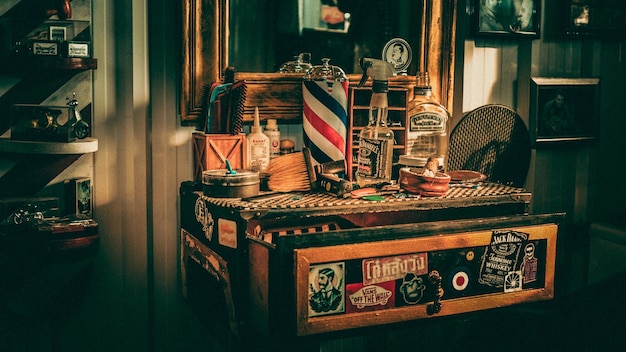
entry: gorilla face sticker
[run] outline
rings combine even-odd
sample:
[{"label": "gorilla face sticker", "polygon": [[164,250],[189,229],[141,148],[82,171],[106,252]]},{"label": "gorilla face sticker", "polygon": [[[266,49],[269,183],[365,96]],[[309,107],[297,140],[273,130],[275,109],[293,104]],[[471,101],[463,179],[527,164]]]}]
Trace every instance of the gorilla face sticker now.
[{"label": "gorilla face sticker", "polygon": [[415,274],[411,273],[407,273],[404,278],[399,290],[404,300],[408,304],[416,304],[422,299],[424,291],[426,287],[423,282],[423,278],[415,276]]}]

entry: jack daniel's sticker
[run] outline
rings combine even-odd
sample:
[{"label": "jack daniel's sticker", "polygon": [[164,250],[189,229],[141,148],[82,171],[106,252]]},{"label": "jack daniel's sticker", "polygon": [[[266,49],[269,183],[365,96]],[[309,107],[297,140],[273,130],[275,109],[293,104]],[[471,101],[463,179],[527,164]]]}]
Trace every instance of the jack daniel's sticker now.
[{"label": "jack daniel's sticker", "polygon": [[[511,289],[511,284],[512,278],[509,274],[519,269],[518,263],[519,259],[519,255],[529,237],[527,233],[509,230],[503,230],[501,231],[493,231],[490,245],[487,247],[483,256],[478,281],[479,283],[493,287]],[[519,281],[515,280],[513,287],[517,288]]]},{"label": "jack daniel's sticker", "polygon": [[389,148],[392,148],[391,140],[371,139],[361,138],[359,143],[358,164],[357,174],[362,177],[379,178],[385,178],[390,175],[386,175],[387,170],[385,168],[385,159],[388,155]]}]

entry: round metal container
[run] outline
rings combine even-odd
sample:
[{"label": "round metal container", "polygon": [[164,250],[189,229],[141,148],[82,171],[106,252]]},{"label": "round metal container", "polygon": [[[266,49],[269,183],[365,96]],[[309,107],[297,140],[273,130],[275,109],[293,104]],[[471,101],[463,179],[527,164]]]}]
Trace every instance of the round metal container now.
[{"label": "round metal container", "polygon": [[220,198],[241,198],[254,196],[259,193],[260,184],[258,172],[243,170],[236,170],[236,174],[231,174],[225,170],[208,170],[202,172],[203,195]]}]

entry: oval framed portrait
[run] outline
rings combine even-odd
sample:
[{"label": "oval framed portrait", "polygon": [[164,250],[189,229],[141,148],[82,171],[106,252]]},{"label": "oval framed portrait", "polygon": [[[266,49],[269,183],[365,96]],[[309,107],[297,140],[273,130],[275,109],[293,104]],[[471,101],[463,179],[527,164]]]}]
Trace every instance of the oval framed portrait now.
[{"label": "oval framed portrait", "polygon": [[383,49],[382,57],[386,61],[393,64],[396,73],[404,73],[408,68],[412,60],[412,51],[410,46],[408,42],[401,38],[394,38],[387,43]]}]

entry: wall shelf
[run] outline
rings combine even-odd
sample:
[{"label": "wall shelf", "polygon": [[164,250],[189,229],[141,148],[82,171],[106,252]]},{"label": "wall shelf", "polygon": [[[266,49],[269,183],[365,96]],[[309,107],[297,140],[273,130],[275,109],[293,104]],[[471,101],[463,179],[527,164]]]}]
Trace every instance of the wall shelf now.
[{"label": "wall shelf", "polygon": [[93,58],[75,58],[53,57],[43,57],[19,55],[15,55],[7,59],[8,63],[4,67],[0,68],[0,72],[9,75],[22,72],[35,72],[39,73],[45,70],[57,70],[80,71],[84,70],[97,69],[97,59]]},{"label": "wall shelf", "polygon": [[98,148],[98,140],[95,138],[88,138],[76,140],[72,142],[56,142],[28,141],[16,140],[4,137],[0,139],[0,152],[10,153],[31,154],[82,154],[96,152]]},{"label": "wall shelf", "polygon": [[80,70],[97,69],[97,59],[93,58],[45,58],[31,57],[29,64],[36,66],[33,68],[54,69]]},{"label": "wall shelf", "polygon": [[[65,196],[63,186],[56,179],[60,177],[74,178],[91,177],[93,173],[93,153],[98,150],[98,139],[91,137],[64,143],[62,139],[54,141],[10,139],[14,104],[61,106],[64,98],[74,97],[80,104],[75,107],[84,121],[91,125],[93,110],[93,70],[97,69],[98,60],[92,56],[92,0],[70,1],[60,2],[71,7],[72,16],[59,16],[55,1],[12,0],[13,6],[0,6],[0,40],[1,44],[0,87],[0,111],[8,113],[0,114],[0,199],[21,198],[27,199],[42,195],[56,195],[60,198]],[[22,206],[16,203],[11,209],[4,209],[10,213]],[[70,50],[69,43],[76,43],[75,50]],[[49,10],[56,10],[58,15],[52,15]],[[34,43],[39,43],[35,49]]]}]

